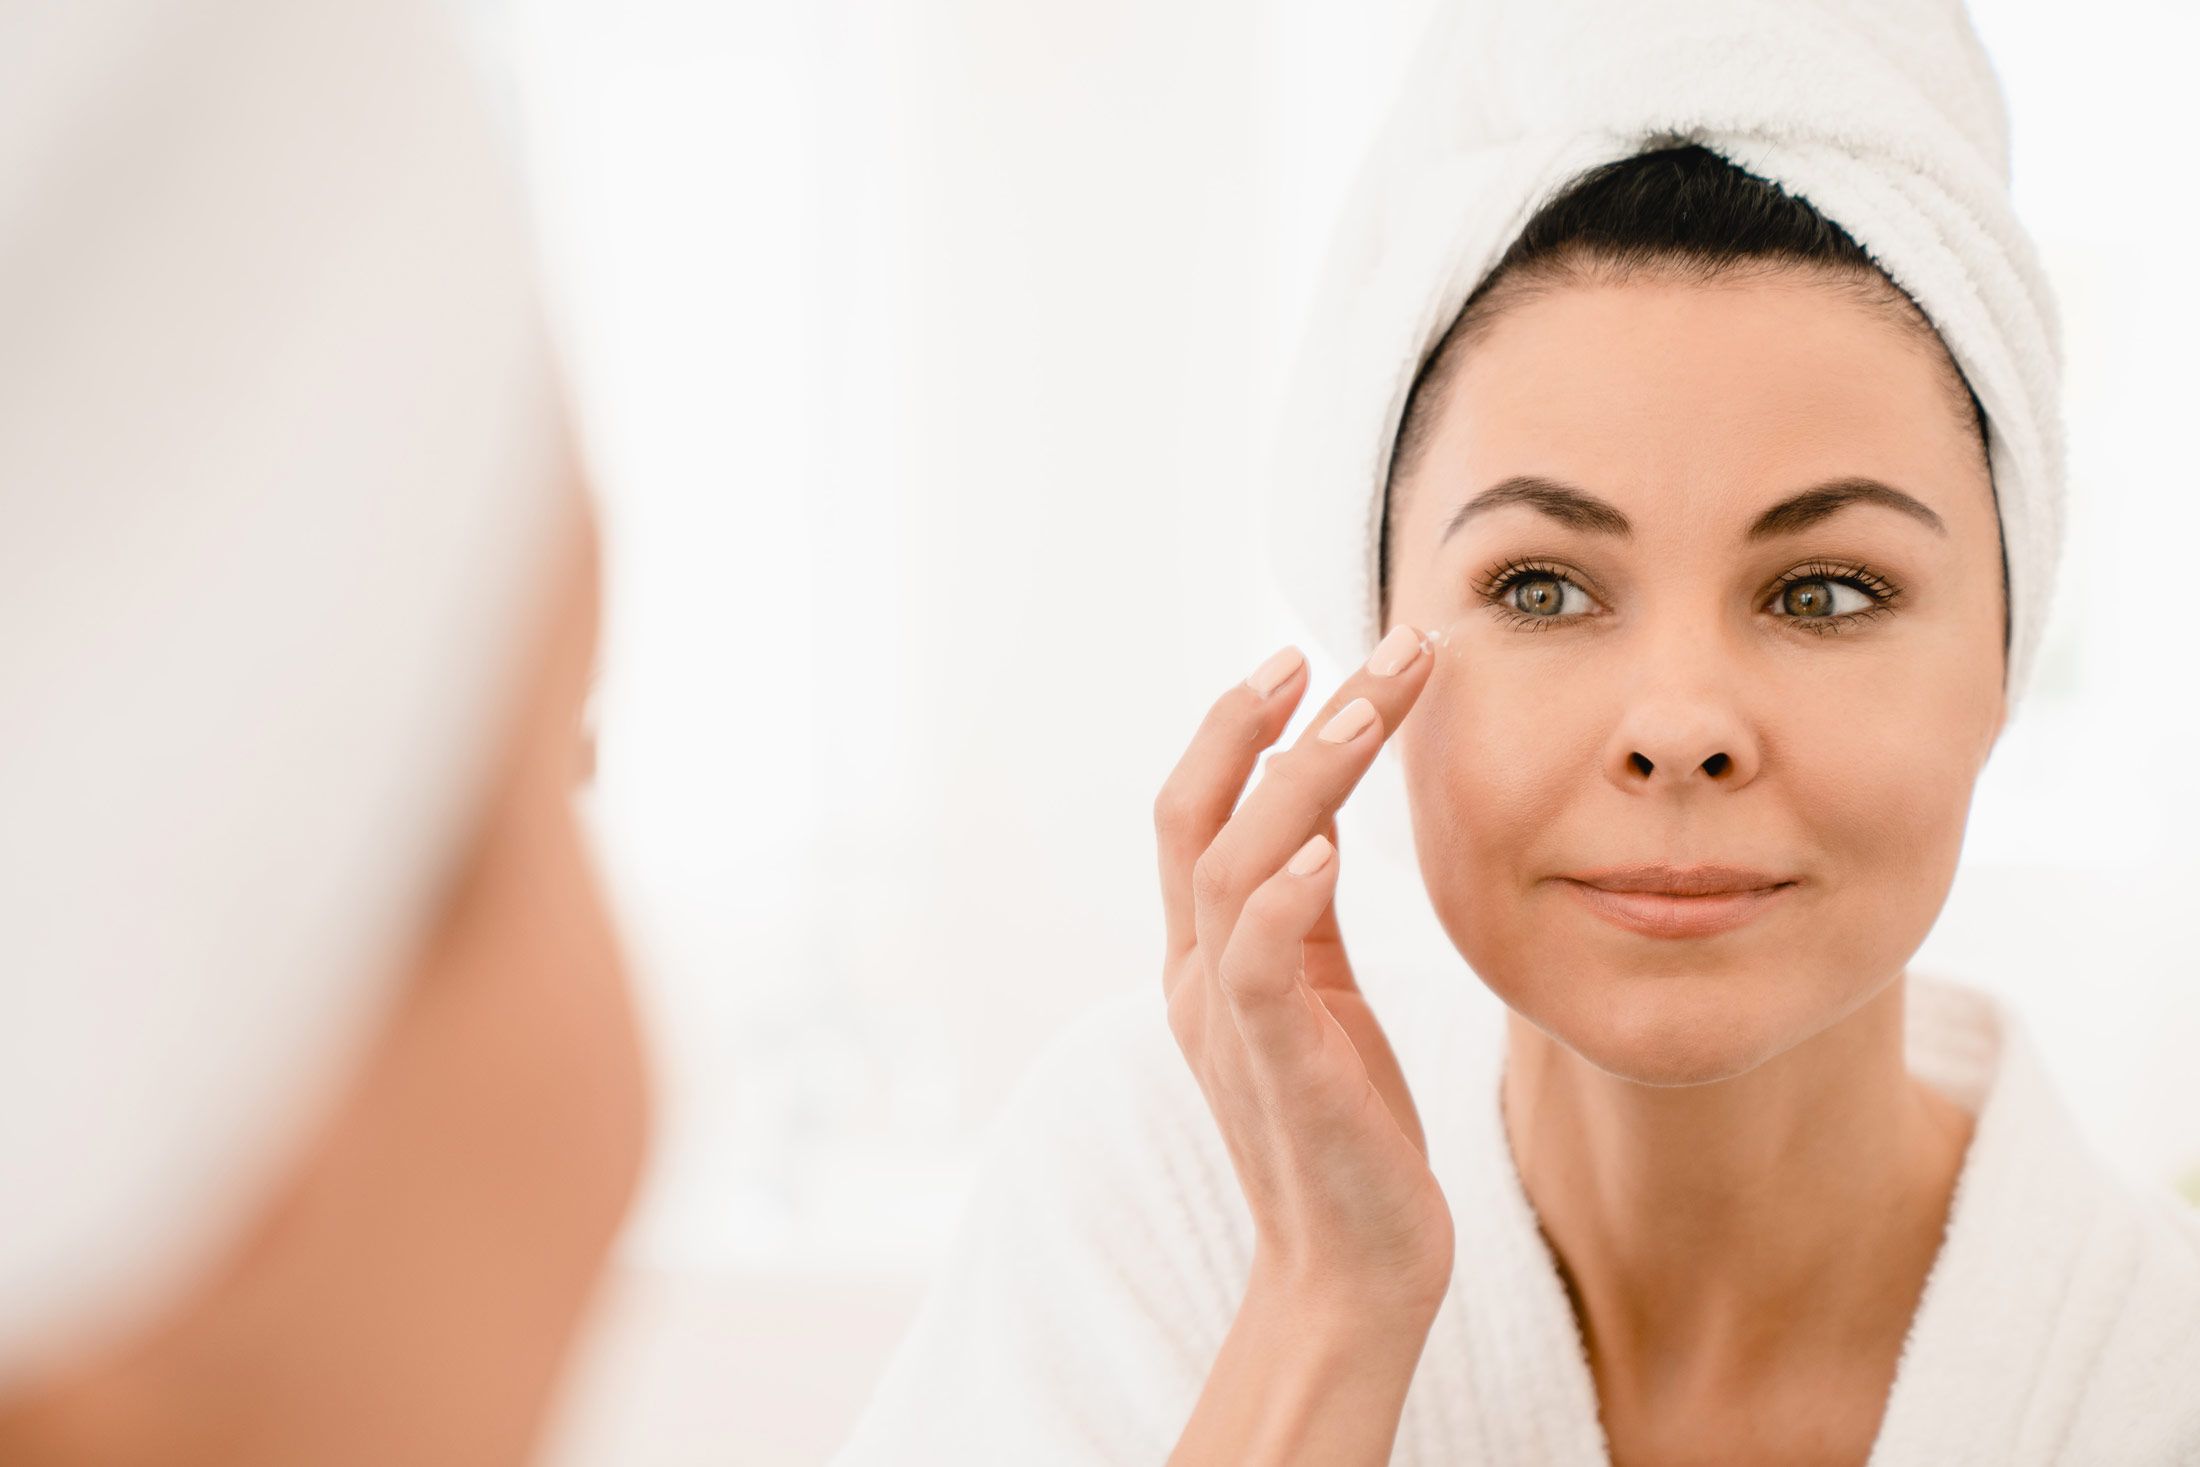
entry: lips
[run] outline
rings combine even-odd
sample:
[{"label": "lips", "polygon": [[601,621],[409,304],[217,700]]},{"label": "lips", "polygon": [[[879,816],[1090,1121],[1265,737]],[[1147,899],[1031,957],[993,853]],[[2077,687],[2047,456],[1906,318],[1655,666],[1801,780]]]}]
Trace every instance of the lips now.
[{"label": "lips", "polygon": [[1674,939],[1704,937],[1735,929],[1781,901],[1796,884],[1795,880],[1748,868],[1708,865],[1691,866],[1646,865],[1586,871],[1558,878],[1561,885],[1596,915],[1640,935]]}]

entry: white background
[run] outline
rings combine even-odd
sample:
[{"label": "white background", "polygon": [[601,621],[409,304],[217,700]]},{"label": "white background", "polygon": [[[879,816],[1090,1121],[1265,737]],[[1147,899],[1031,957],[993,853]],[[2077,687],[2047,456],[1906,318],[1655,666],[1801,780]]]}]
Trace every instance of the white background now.
[{"label": "white background", "polygon": [[[664,1099],[658,1161],[558,1435],[561,1464],[816,1463],[834,1446],[918,1297],[994,1108],[1042,1038],[1103,992],[1156,984],[1161,935],[1149,817],[1152,795],[1209,701],[1280,643],[1312,643],[1282,608],[1249,532],[1268,414],[1332,212],[1421,20],[1427,0],[1042,3],[1038,0],[486,0],[486,30],[533,173],[558,319],[604,503],[610,582],[593,815],[652,1026]],[[2095,1143],[2134,1173],[2175,1179],[2200,1166],[2200,966],[2188,936],[2200,778],[2195,750],[2196,612],[2181,556],[2200,526],[2189,436],[2190,343],[2200,334],[2184,200],[2195,24],[2166,6],[2098,5],[2076,29],[2063,9],[1997,0],[1972,8],[2010,98],[2017,200],[2060,294],[2066,332],[2072,523],[2054,617],[2033,689],[1981,782],[1956,891],[1915,967],[1950,971],[2011,996]],[[1451,961],[1411,868],[1364,858],[1346,862],[1339,905],[1362,962]],[[1345,826],[1405,818],[1387,758],[1345,812]]]}]

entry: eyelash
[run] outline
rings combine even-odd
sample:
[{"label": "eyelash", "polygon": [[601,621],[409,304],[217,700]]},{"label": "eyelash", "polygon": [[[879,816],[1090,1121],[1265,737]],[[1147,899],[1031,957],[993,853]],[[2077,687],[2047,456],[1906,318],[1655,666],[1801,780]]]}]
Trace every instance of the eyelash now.
[{"label": "eyelash", "polygon": [[[1778,616],[1813,635],[1838,635],[1864,622],[1888,614],[1901,591],[1881,578],[1867,566],[1812,562],[1785,573],[1772,587],[1768,600],[1777,602],[1788,586],[1802,581],[1821,580],[1850,585],[1873,598],[1873,604],[1857,611],[1822,617]],[[1584,590],[1572,576],[1556,566],[1530,561],[1509,561],[1490,572],[1477,590],[1500,617],[1534,631],[1544,631],[1556,623],[1579,618],[1531,615],[1506,604],[1504,596],[1514,586],[1526,580],[1555,579]]]}]

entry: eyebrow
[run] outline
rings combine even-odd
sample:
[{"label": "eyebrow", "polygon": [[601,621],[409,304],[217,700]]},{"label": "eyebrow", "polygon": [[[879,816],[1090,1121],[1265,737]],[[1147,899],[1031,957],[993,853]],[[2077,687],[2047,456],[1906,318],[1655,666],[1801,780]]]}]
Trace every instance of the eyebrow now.
[{"label": "eyebrow", "polygon": [[[1473,516],[1510,505],[1523,505],[1583,531],[1626,539],[1633,535],[1634,526],[1624,513],[1606,501],[1567,483],[1535,475],[1514,475],[1482,491],[1457,508],[1443,526],[1438,543],[1443,543]],[[1854,504],[1878,504],[1916,518],[1938,534],[1947,534],[1943,519],[1927,505],[1900,489],[1868,477],[1848,476],[1810,486],[1777,502],[1759,514],[1742,537],[1749,544],[1799,532]]]}]

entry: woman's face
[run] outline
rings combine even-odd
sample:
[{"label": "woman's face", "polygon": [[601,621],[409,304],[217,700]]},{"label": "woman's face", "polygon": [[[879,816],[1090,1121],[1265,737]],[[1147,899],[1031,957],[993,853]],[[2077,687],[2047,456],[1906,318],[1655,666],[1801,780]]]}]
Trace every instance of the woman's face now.
[{"label": "woman's face", "polygon": [[[2004,721],[2000,550],[1989,479],[1974,429],[1953,413],[1932,351],[1865,306],[1800,276],[1708,285],[1645,281],[1566,289],[1507,310],[1443,389],[1430,436],[1394,504],[1391,619],[1444,633],[1431,682],[1396,735],[1425,882],[1450,939],[1511,1009],[1608,1072],[1655,1084],[1699,1083],[1744,1072],[1837,1021],[1892,982],[1933,924],[1952,881],[1974,783]],[[1793,882],[1742,925],[1706,937],[1652,937],[1600,917],[1561,877],[1595,868],[1652,863],[1744,865]],[[1558,517],[1516,499],[1446,525],[1465,502],[1515,476],[1538,476],[1603,501],[1605,510]],[[1864,499],[1821,516],[1768,510],[1812,486],[1861,476],[1916,499],[1940,524]],[[1534,566],[1494,598],[1484,595],[1515,561]]]}]

